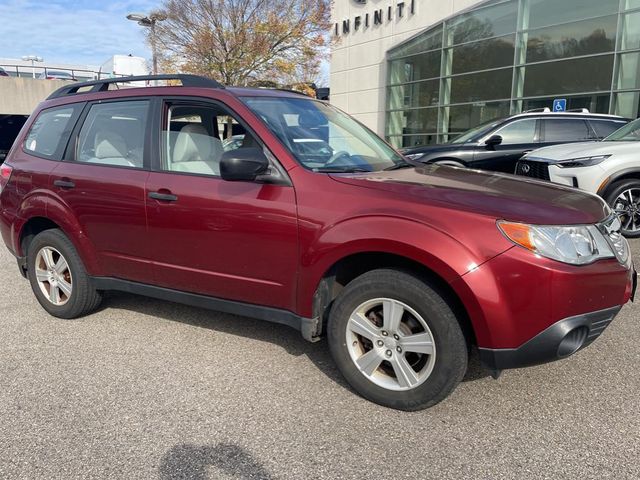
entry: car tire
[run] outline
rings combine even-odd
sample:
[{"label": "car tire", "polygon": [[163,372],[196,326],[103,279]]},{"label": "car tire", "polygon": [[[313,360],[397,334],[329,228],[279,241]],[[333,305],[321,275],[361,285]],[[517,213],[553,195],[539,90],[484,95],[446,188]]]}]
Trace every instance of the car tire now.
[{"label": "car tire", "polygon": [[462,329],[452,309],[436,287],[406,272],[389,269],[379,269],[364,274],[352,281],[340,292],[330,312],[327,329],[329,348],[338,368],[350,385],[363,397],[383,406],[406,411],[414,411],[431,407],[448,397],[464,377],[468,363],[468,348]]},{"label": "car tire", "polygon": [[60,230],[52,229],[38,234],[29,245],[27,253],[27,265],[28,277],[33,291],[40,305],[50,314],[58,318],[69,319],[77,318],[89,313],[98,307],[102,299],[102,294],[95,289],[73,244]]},{"label": "car tire", "polygon": [[622,227],[622,234],[628,238],[636,238],[640,237],[640,179],[630,179],[614,183],[606,192],[605,199],[607,203],[621,219]]}]

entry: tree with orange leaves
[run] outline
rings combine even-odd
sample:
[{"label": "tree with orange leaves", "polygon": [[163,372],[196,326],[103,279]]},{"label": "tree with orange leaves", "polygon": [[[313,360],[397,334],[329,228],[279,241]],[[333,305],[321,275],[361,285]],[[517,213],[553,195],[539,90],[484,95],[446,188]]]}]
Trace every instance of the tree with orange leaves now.
[{"label": "tree with orange leaves", "polygon": [[247,85],[257,81],[269,80],[278,83],[290,83],[296,72],[303,71],[308,76],[310,70],[317,73],[322,56],[326,55],[330,24],[330,0],[164,0],[160,13],[167,18],[156,26],[156,42],[160,51],[160,61],[165,69],[203,75],[216,79],[227,85]]}]

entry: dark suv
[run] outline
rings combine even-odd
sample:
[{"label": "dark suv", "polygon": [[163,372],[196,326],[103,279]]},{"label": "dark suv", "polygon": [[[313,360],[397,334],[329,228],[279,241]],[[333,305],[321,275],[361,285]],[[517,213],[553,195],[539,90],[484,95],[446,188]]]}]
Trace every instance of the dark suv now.
[{"label": "dark suv", "polygon": [[547,109],[542,109],[487,122],[470,130],[446,144],[425,146],[403,149],[402,153],[408,158],[424,163],[435,163],[453,166],[510,173],[514,173],[516,164],[522,156],[536,149],[557,144],[601,140],[628,123],[627,119],[611,115],[591,114],[587,111],[554,113]]},{"label": "dark suv", "polygon": [[[619,234],[620,222],[601,198],[550,184],[435,165],[414,167],[362,124],[328,104],[292,92],[225,87],[203,77],[181,76],[133,77],[125,81],[180,81],[183,86],[109,89],[120,79],[65,86],[40,105],[26,124],[0,170],[0,232],[42,307],[53,316],[74,319],[96,309],[105,290],[121,290],[294,326],[310,342],[325,336],[338,368],[358,393],[383,405],[408,410],[426,408],[445,398],[465,376],[469,348],[478,347],[482,361],[494,372],[566,358],[594,341],[633,295],[635,277],[627,241]],[[234,135],[242,136],[241,146],[225,151],[221,143]]]}]

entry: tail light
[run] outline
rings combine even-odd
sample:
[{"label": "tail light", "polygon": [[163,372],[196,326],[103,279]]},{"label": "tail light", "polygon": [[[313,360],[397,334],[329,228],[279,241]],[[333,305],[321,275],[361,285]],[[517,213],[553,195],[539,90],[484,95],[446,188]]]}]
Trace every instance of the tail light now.
[{"label": "tail light", "polygon": [[13,168],[9,165],[7,164],[4,164],[0,165],[0,193],[9,181],[12,173]]}]

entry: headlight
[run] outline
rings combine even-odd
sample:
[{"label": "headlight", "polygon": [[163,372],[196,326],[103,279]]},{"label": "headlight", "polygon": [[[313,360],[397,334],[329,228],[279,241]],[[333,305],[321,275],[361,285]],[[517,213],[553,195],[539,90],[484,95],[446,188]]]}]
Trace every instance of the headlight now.
[{"label": "headlight", "polygon": [[583,226],[537,226],[503,221],[499,221],[498,226],[505,236],[514,243],[529,250],[535,254],[561,262],[574,265],[586,265],[601,259],[616,258],[622,263],[626,263],[628,256],[628,245],[624,238],[618,239],[618,245],[614,247],[613,240],[609,234],[605,235],[598,226],[593,225]]},{"label": "headlight", "polygon": [[427,154],[423,153],[419,153],[415,154],[408,154],[403,156],[411,160],[418,160],[425,156]]},{"label": "headlight", "polygon": [[557,163],[557,166],[564,168],[574,168],[591,166],[600,164],[612,155],[597,155],[599,156],[584,157],[566,160]]}]

